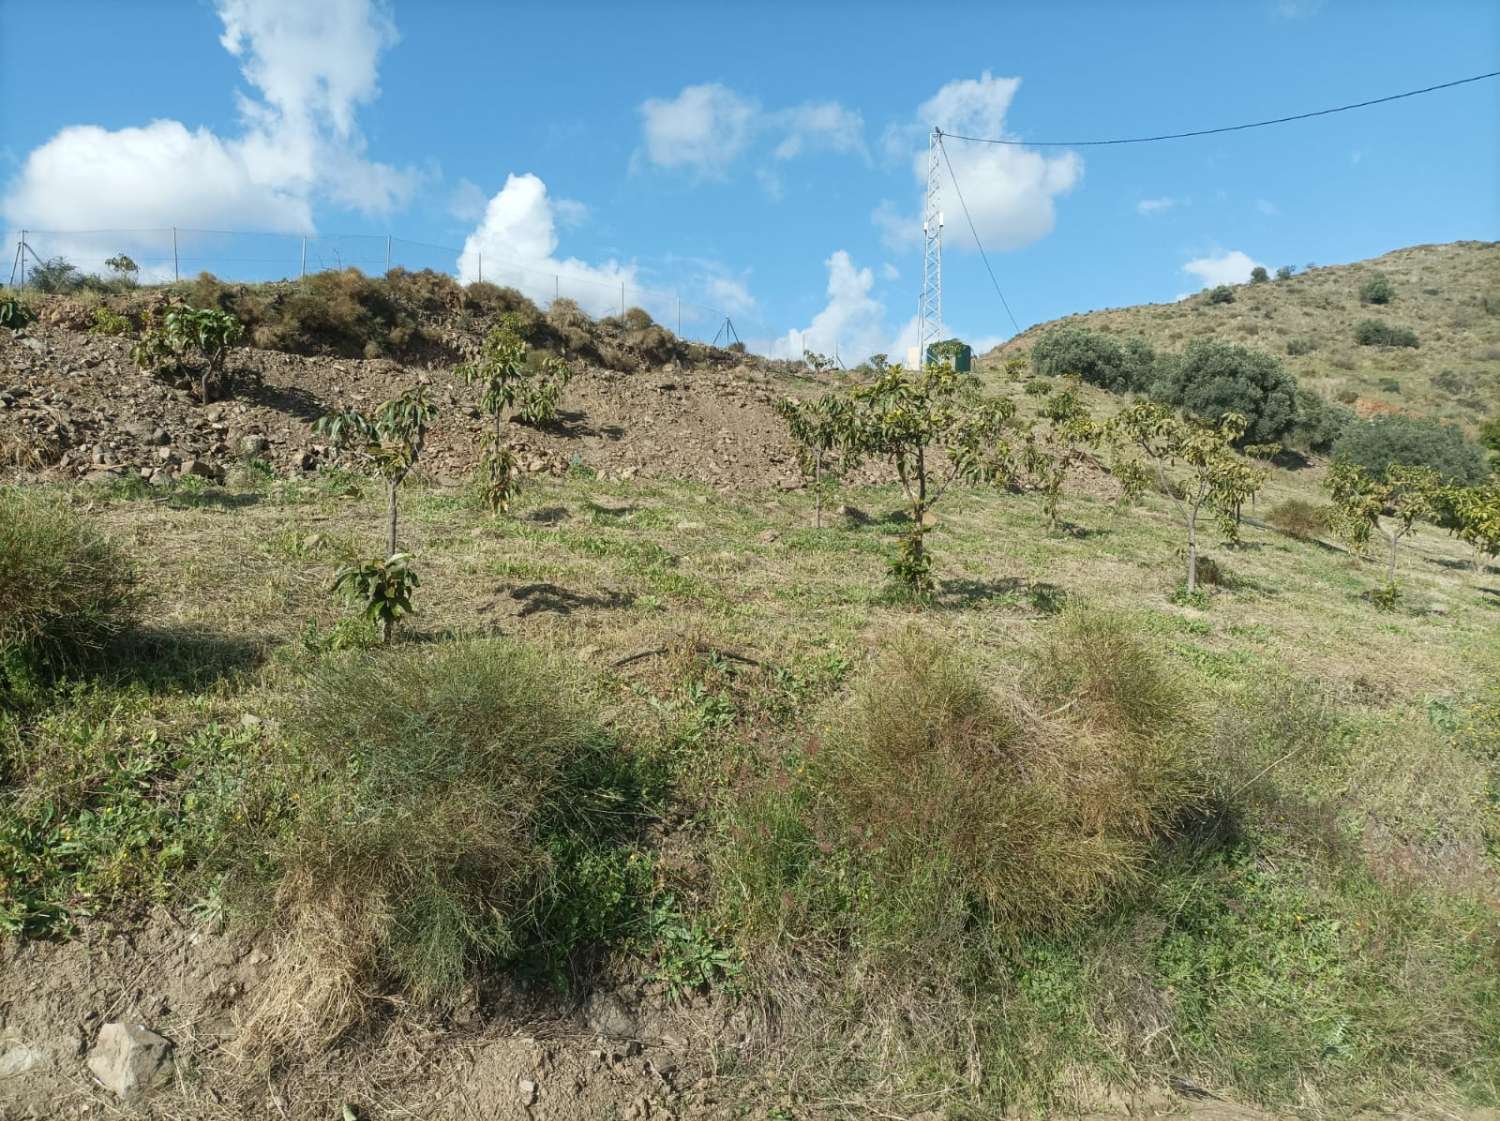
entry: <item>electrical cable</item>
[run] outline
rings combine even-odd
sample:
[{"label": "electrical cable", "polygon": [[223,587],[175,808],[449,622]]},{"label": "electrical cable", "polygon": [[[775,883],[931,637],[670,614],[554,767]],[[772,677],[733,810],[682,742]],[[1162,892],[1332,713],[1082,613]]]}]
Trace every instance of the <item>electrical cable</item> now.
[{"label": "electrical cable", "polygon": [[964,141],[997,145],[1037,147],[1048,146],[1071,147],[1106,146],[1147,143],[1234,132],[1314,118],[1395,101],[1468,84],[1500,76],[1500,70],[1423,88],[1336,107],[1265,120],[1235,125],[1142,137],[1069,141],[1029,140],[980,137],[941,132],[942,136]]},{"label": "electrical cable", "polygon": [[1011,322],[1016,334],[1020,334],[1021,330],[999,285],[961,191],[943,142],[944,134],[938,133],[938,145],[941,152],[951,180],[979,252],[1002,304]]}]

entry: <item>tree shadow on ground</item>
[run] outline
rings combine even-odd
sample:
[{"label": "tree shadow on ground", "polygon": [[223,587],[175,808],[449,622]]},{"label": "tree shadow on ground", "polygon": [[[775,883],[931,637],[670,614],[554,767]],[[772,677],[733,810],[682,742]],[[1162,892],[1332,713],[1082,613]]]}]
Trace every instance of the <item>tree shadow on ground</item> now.
[{"label": "tree shadow on ground", "polygon": [[204,630],[142,627],[120,637],[104,654],[102,667],[107,675],[141,684],[153,691],[196,691],[259,666],[273,647],[281,644],[281,640],[255,635],[233,635]]},{"label": "tree shadow on ground", "polygon": [[966,578],[939,579],[932,597],[931,606],[945,610],[966,610],[999,601],[1028,605],[1039,614],[1049,616],[1058,614],[1065,608],[1068,596],[1064,588],[1047,582],[1035,582],[1013,577],[996,580],[978,580]]},{"label": "tree shadow on ground", "polygon": [[567,616],[577,610],[586,609],[611,610],[631,607],[635,600],[634,593],[609,591],[598,594],[586,594],[572,591],[549,582],[539,582],[510,589],[509,598],[521,604],[515,615],[521,618],[540,613],[547,612]]},{"label": "tree shadow on ground", "polygon": [[527,520],[547,525],[557,525],[571,517],[568,508],[561,506],[548,506],[532,511],[525,516]]},{"label": "tree shadow on ground", "polygon": [[257,405],[309,422],[313,421],[329,411],[327,404],[315,395],[300,387],[267,385],[259,380],[238,391],[238,396]]},{"label": "tree shadow on ground", "polygon": [[171,509],[182,510],[206,508],[215,508],[225,510],[237,510],[257,505],[262,502],[264,496],[254,492],[233,492],[216,489],[197,492],[189,491],[175,491],[166,498],[166,506]]}]

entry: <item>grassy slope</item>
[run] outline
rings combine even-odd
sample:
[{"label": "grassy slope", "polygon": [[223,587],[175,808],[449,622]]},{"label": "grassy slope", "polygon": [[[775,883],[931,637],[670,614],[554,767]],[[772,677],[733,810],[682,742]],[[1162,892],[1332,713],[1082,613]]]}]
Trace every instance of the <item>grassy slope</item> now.
[{"label": "grassy slope", "polygon": [[[1035,503],[1019,497],[957,492],[939,510],[939,603],[924,611],[889,596],[883,566],[901,529],[897,491],[875,487],[847,494],[871,519],[813,532],[808,495],[771,492],[728,498],[688,484],[565,480],[530,487],[514,519],[490,520],[456,491],[409,489],[404,540],[423,564],[417,635],[506,632],[570,654],[603,674],[628,739],[656,742],[673,756],[686,825],[663,881],[685,897],[709,898],[699,861],[722,800],[736,798],[743,767],[773,766],[796,749],[817,704],[896,630],[913,624],[970,655],[984,675],[1003,681],[1020,646],[1047,632],[1059,601],[1124,610],[1201,695],[1227,702],[1285,671],[1321,685],[1349,729],[1418,728],[1460,710],[1487,685],[1495,657],[1500,574],[1471,575],[1459,547],[1423,527],[1402,557],[1408,596],[1402,612],[1375,614],[1360,594],[1378,579],[1340,551],[1248,527],[1244,549],[1213,551],[1240,583],[1203,611],[1170,604],[1179,534],[1159,502],[1129,513],[1087,498],[1069,499],[1064,514],[1082,528],[1072,536],[1048,536]],[[1467,953],[1467,936],[1433,939],[1431,928],[1480,931],[1470,909],[1449,916],[1414,888],[1399,888],[1399,907],[1366,882],[1320,881],[1297,852],[1272,846],[1245,864],[1192,861],[1164,878],[1155,909],[1134,925],[1105,927],[1080,943],[1040,942],[1017,951],[1018,989],[1005,1002],[999,1036],[1011,1049],[984,1062],[1007,1070],[1007,1101],[1064,1102],[1111,1081],[1188,1070],[1237,1097],[1306,1101],[1304,1079],[1343,1102],[1452,1091],[1486,1102],[1494,1090],[1481,1068],[1435,1084],[1421,1065],[1379,1056],[1381,992],[1395,969],[1419,978],[1401,1002],[1443,1019],[1457,1005],[1444,955]],[[332,628],[345,611],[326,594],[332,566],[369,548],[379,534],[379,497],[341,497],[312,483],[263,482],[238,489],[162,494],[77,489],[72,495],[139,560],[149,596],[145,625],[170,639],[120,675],[146,680],[56,702],[54,735],[72,743],[106,745],[150,770],[152,754],[187,742],[211,776],[261,733],[240,718],[275,713],[315,654],[300,639]],[[125,765],[124,780],[96,785],[115,815],[90,819],[84,867],[53,877],[106,913],[143,894],[214,901],[211,887],[191,879],[192,853],[216,842],[194,830],[195,815],[140,794]],[[1446,754],[1425,773],[1406,774],[1400,742],[1381,748],[1358,740],[1394,785],[1409,837],[1432,836],[1436,860],[1401,849],[1389,874],[1429,879],[1453,845],[1452,789],[1474,776],[1472,766]],[[1095,992],[1105,963],[1130,959],[1175,1006],[1173,1027],[1138,1054],[1117,1040]],[[1290,769],[1309,796],[1364,814],[1349,785],[1374,782],[1355,755]],[[686,642],[733,650],[764,664],[764,674],[674,652]],[[896,1091],[952,1086],[937,1060],[904,1072]],[[1205,934],[1143,935],[1187,912],[1201,917]],[[796,1040],[782,1061],[815,1063],[819,1048]],[[822,1099],[841,1096],[837,1067],[824,1072]],[[148,854],[169,839],[187,847],[166,862]],[[664,649],[626,668],[610,669],[620,657]]]},{"label": "grassy slope", "polygon": [[[1264,350],[1280,357],[1301,383],[1330,399],[1352,399],[1359,412],[1398,410],[1455,421],[1472,432],[1478,421],[1500,411],[1500,243],[1460,242],[1404,248],[1368,261],[1309,269],[1285,281],[1236,286],[1234,303],[1213,305],[1204,292],[1179,302],[1091,311],[1033,327],[991,354],[1001,356],[1028,349],[1042,333],[1059,324],[1080,325],[1122,337],[1141,336],[1160,350],[1179,351],[1193,338],[1215,338]],[[1415,349],[1358,346],[1354,340],[1354,325],[1370,317],[1415,330],[1421,345]],[[1359,303],[1359,287],[1376,270],[1386,275],[1396,288],[1395,300],[1383,308]],[[1314,343],[1310,353],[1289,356],[1287,345],[1295,339]]]}]

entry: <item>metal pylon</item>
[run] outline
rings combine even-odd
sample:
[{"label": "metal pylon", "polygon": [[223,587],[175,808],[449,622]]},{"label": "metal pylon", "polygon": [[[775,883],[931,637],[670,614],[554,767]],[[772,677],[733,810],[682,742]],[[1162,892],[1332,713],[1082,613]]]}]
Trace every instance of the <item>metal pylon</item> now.
[{"label": "metal pylon", "polygon": [[923,213],[924,259],[922,296],[919,302],[917,351],[918,365],[926,365],[926,347],[942,338],[942,239],[943,215],[940,206],[941,131],[935,127],[929,137],[929,155],[926,191]]}]

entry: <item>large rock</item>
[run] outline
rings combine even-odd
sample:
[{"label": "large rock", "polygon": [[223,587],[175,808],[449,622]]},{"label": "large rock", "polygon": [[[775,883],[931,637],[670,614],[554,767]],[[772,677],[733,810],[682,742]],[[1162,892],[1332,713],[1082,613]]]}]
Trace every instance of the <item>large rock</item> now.
[{"label": "large rock", "polygon": [[142,1025],[112,1022],[102,1027],[87,1060],[87,1065],[103,1086],[122,1098],[134,1098],[171,1077],[173,1043]]}]

